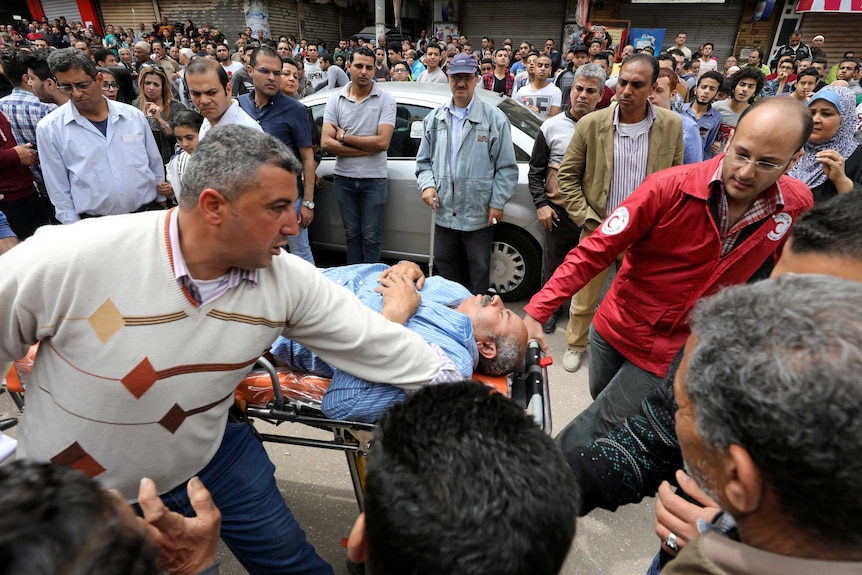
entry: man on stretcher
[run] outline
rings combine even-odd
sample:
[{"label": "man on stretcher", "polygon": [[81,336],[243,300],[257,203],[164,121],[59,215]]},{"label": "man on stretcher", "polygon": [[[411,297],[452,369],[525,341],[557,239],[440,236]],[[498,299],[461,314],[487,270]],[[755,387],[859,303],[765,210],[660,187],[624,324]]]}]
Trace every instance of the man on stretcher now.
[{"label": "man on stretcher", "polygon": [[[442,358],[441,370],[431,383],[469,379],[475,371],[491,375],[502,375],[514,371],[523,358],[527,342],[527,331],[522,319],[505,308],[499,296],[471,295],[463,286],[440,277],[425,278],[418,266],[411,262],[401,262],[391,267],[381,264],[359,264],[320,270],[328,279],[353,292],[366,307],[377,311],[390,320],[402,324],[422,337]],[[393,404],[402,401],[412,388],[370,382],[332,368],[304,346],[284,337],[279,337],[270,350],[279,366],[332,379],[331,384],[323,399],[322,410],[328,418],[374,422]]]}]

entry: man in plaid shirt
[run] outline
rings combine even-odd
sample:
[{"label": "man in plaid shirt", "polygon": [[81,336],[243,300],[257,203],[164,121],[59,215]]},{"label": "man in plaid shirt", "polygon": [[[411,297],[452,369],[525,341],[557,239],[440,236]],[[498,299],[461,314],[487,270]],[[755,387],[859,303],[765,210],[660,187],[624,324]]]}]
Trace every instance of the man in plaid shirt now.
[{"label": "man in plaid shirt", "polygon": [[490,91],[495,91],[507,96],[511,96],[514,84],[514,77],[508,67],[509,60],[508,51],[504,48],[500,48],[495,51],[494,56],[495,67],[494,71],[483,75],[482,80],[484,89]]},{"label": "man in plaid shirt", "polygon": [[[41,119],[57,107],[52,104],[42,103],[25,80],[27,76],[27,65],[25,57],[29,55],[17,50],[6,52],[0,59],[4,73],[14,88],[10,94],[0,100],[0,110],[9,120],[15,140],[19,145],[31,144],[33,149],[37,150],[36,127]],[[50,219],[47,206],[51,206],[44,183],[41,169],[37,163],[31,167],[39,194],[33,198],[33,217],[35,226],[49,223]],[[45,198],[44,203],[40,198]]]}]

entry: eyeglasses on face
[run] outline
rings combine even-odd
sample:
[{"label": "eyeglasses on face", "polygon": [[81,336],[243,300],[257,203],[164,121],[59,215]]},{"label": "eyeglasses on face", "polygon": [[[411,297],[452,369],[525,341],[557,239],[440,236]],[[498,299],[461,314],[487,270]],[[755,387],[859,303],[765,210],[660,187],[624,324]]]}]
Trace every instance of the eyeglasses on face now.
[{"label": "eyeglasses on face", "polygon": [[756,170],[763,173],[772,173],[785,168],[786,163],[781,165],[764,161],[754,161],[747,157],[734,151],[730,151],[725,155],[732,163],[740,166],[744,166],[748,164],[753,164]]},{"label": "eyeglasses on face", "polygon": [[101,87],[102,91],[115,91],[119,89],[119,84],[116,82],[103,82],[102,86]]},{"label": "eyeglasses on face", "polygon": [[56,84],[57,89],[66,94],[71,94],[73,91],[75,89],[81,92],[84,92],[89,89],[92,84],[93,84],[94,80],[87,81],[81,82],[76,82],[72,84]]}]

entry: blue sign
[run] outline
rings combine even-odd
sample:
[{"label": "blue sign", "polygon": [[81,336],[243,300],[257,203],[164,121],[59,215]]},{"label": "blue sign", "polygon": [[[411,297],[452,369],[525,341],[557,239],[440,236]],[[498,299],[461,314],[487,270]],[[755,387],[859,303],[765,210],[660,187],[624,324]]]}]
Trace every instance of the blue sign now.
[{"label": "blue sign", "polygon": [[632,28],[630,31],[629,42],[637,51],[645,47],[653,47],[653,55],[657,55],[663,45],[666,28]]},{"label": "blue sign", "polygon": [[753,19],[756,21],[769,18],[774,8],[775,4],[775,0],[761,0],[756,4]]}]

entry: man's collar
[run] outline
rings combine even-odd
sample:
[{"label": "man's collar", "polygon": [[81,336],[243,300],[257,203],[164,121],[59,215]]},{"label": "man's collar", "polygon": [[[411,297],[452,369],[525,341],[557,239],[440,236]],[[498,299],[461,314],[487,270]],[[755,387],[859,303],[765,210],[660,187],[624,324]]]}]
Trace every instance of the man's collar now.
[{"label": "man's collar", "polygon": [[[444,105],[444,106],[447,111],[451,113],[457,109],[464,110],[464,108],[459,108],[455,105],[453,97]],[[469,116],[473,109],[476,98],[475,91],[473,95],[470,102],[466,108],[466,116]]]},{"label": "man's collar", "polygon": [[[74,104],[74,103],[71,99],[67,101],[68,106],[66,112],[65,123],[68,124],[71,120],[83,125],[91,121],[83,116]],[[106,102],[108,107],[108,115],[107,119],[112,123],[116,121],[121,116],[127,115],[128,111],[114,102],[102,96]]]},{"label": "man's collar", "polygon": [[[645,119],[649,117],[650,123],[654,121],[657,116],[653,107],[651,103],[648,100],[646,103],[647,114]],[[619,105],[614,107],[613,118],[613,122],[614,126],[618,126],[621,123],[619,119]]]}]

